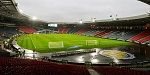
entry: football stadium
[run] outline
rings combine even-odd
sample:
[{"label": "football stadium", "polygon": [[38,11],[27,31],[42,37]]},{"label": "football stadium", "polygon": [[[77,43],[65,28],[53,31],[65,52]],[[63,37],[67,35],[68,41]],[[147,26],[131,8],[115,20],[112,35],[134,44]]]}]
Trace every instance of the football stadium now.
[{"label": "football stadium", "polygon": [[[91,1],[87,0],[74,1],[74,2],[66,0],[59,1],[57,0],[20,0],[0,0],[0,75],[150,75],[150,0],[108,0],[104,1],[95,0]],[[40,16],[38,18],[32,15]],[[115,9],[113,5],[117,5]],[[106,15],[110,17],[105,18]],[[135,15],[131,15],[132,12]],[[141,12],[137,14],[140,10]],[[140,7],[136,7],[139,5]]]}]

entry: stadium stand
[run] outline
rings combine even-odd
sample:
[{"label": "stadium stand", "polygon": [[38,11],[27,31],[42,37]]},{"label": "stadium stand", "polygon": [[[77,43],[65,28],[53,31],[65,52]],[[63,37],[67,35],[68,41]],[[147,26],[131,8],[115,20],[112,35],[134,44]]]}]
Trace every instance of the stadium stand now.
[{"label": "stadium stand", "polygon": [[[120,35],[120,31],[114,31],[108,35],[107,34],[107,38],[114,39],[116,39],[121,36],[117,36]],[[105,35],[105,37],[106,37],[106,36]]]},{"label": "stadium stand", "polygon": [[94,36],[94,33],[97,31],[95,30],[90,30],[86,32],[83,34],[89,36]]},{"label": "stadium stand", "polygon": [[81,35],[82,35],[87,31],[89,30],[86,29],[78,29],[78,32],[77,30],[76,34]]},{"label": "stadium stand", "polygon": [[150,36],[147,36],[139,40],[138,41],[138,42],[143,43],[144,43],[148,41],[150,41]]},{"label": "stadium stand", "polygon": [[149,75],[150,73],[150,72],[146,72],[142,71],[132,70],[128,68],[124,68],[110,67],[94,67],[93,69],[99,73],[101,75]]},{"label": "stadium stand", "polygon": [[37,30],[32,27],[26,26],[20,26],[18,27],[19,31],[30,34],[33,33],[37,32]]},{"label": "stadium stand", "polygon": [[100,37],[100,34],[105,31],[96,31],[95,34],[95,36]]},{"label": "stadium stand", "polygon": [[58,32],[61,33],[67,33],[69,29],[65,27],[60,27],[59,29],[58,27]]},{"label": "stadium stand", "polygon": [[150,36],[150,34],[149,30],[145,30],[147,31],[144,31],[137,35],[132,37],[130,40],[138,41],[139,40],[143,38],[148,36],[149,34]]},{"label": "stadium stand", "polygon": [[16,27],[0,27],[1,37],[6,38],[8,38],[14,35],[15,34],[19,33]]},{"label": "stadium stand", "polygon": [[125,31],[125,34],[120,36],[122,37],[118,38],[120,39],[127,40],[136,35],[141,32],[139,31]]},{"label": "stadium stand", "polygon": [[98,36],[108,38],[106,36],[112,33],[114,31],[106,30],[100,33],[99,34]]},{"label": "stadium stand", "polygon": [[72,34],[78,31],[77,30],[76,28],[70,28],[68,31],[69,34]]},{"label": "stadium stand", "polygon": [[72,65],[59,64],[47,62],[40,61],[27,59],[11,58],[0,57],[0,74],[3,75],[90,75],[88,71],[85,67],[82,66]]},{"label": "stadium stand", "polygon": [[111,33],[113,31],[108,31],[110,30],[106,31],[105,31],[99,34],[102,38],[103,37]]},{"label": "stadium stand", "polygon": [[58,29],[59,33],[63,33],[68,34],[66,33],[71,34],[76,34],[81,35],[92,36],[106,38],[112,39],[125,40],[130,40],[135,41],[141,43],[145,43],[143,42],[149,41],[149,37],[150,33],[149,30],[143,31],[131,31],[127,30],[121,31],[122,30],[117,31],[113,30],[97,30],[89,29],[79,28],[81,29],[77,28],[60,28]]}]

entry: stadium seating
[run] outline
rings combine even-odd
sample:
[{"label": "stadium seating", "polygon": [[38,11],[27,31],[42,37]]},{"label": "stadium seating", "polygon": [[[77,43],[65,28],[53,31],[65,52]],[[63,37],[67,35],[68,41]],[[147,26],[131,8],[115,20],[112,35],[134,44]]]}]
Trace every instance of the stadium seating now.
[{"label": "stadium seating", "polygon": [[113,31],[108,31],[110,30],[106,31],[102,33],[101,32],[101,37],[107,36],[106,35],[111,33]]},{"label": "stadium seating", "polygon": [[61,33],[62,33],[63,28],[58,28],[58,32]]},{"label": "stadium seating", "polygon": [[105,31],[96,31],[95,34],[95,36],[100,37],[100,34]]},{"label": "stadium seating", "polygon": [[37,32],[37,30],[32,27],[26,26],[19,26],[18,29],[23,32],[26,33],[30,34],[33,33]]},{"label": "stadium seating", "polygon": [[147,41],[150,41],[150,36],[148,36],[141,39],[137,41],[139,42],[142,43],[144,43]]},{"label": "stadium seating", "polygon": [[124,35],[120,35],[122,36],[118,39],[124,40],[127,40],[136,35],[141,32],[139,31],[124,31]]},{"label": "stadium seating", "polygon": [[102,31],[98,32],[98,35],[96,32],[96,36],[101,37],[103,37],[107,35],[108,33],[109,35],[111,31],[109,30],[104,30],[106,31]]},{"label": "stadium seating", "polygon": [[78,31],[78,29],[74,28],[70,28],[68,31],[69,34],[72,34]]},{"label": "stadium seating", "polygon": [[82,35],[89,30],[85,29],[79,29],[76,33],[76,34],[81,35]]},{"label": "stadium seating", "polygon": [[34,60],[26,59],[12,58],[8,58],[0,57],[0,75],[90,75],[88,71],[85,67],[81,66],[73,65],[57,64],[55,63],[45,62]]},{"label": "stadium seating", "polygon": [[145,42],[150,41],[150,35],[149,37],[150,33],[149,30],[144,31],[138,30],[140,31],[133,30],[135,31],[123,30],[102,30],[88,29],[83,28],[69,27],[59,27],[58,29],[58,33],[65,34],[75,34],[79,35],[92,36],[104,38],[114,39],[121,40],[127,40],[134,41],[142,43],[147,43]]},{"label": "stadium seating", "polygon": [[150,35],[150,34],[149,30],[145,30],[147,31],[144,31],[137,35],[132,37],[130,40],[137,41],[141,39]]},{"label": "stadium seating", "polygon": [[65,33],[72,34],[76,34],[80,35],[93,36],[105,38],[115,39],[122,40],[130,40],[139,42],[143,43],[150,40],[149,36],[147,35],[150,35],[150,32],[148,30],[146,31],[141,32],[143,31],[134,31],[122,30],[124,31],[120,30],[121,31],[117,30],[119,31],[113,30],[95,30],[91,29],[77,28],[71,28],[61,27],[59,28],[58,29],[59,33],[63,33],[67,34]]},{"label": "stadium seating", "polygon": [[118,36],[116,35],[121,35],[119,33],[121,32],[119,31],[113,31],[113,32],[106,36],[105,37],[112,39],[117,39]]},{"label": "stadium seating", "polygon": [[101,75],[150,75],[150,72],[140,71],[132,70],[128,68],[123,68],[109,67],[94,67],[93,69],[99,73]]},{"label": "stadium seating", "polygon": [[96,31],[97,30],[90,30],[86,32],[83,34],[89,36],[94,36],[94,35]]},{"label": "stadium seating", "polygon": [[64,27],[60,27],[59,29],[58,27],[58,32],[61,33],[68,33],[69,29],[70,28]]},{"label": "stadium seating", "polygon": [[15,34],[19,33],[16,27],[0,27],[0,32],[1,38],[8,38]]}]

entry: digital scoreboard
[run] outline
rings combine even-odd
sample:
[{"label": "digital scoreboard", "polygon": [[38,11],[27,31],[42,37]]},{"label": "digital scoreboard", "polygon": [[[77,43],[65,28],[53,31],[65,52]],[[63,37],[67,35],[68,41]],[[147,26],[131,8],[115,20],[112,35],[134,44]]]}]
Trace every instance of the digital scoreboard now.
[{"label": "digital scoreboard", "polygon": [[57,27],[59,25],[57,24],[48,24],[48,27]]}]

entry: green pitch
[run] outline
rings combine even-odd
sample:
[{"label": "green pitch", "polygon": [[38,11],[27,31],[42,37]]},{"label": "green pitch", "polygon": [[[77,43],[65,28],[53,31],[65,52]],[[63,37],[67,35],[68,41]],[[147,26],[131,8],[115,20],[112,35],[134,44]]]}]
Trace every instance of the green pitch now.
[{"label": "green pitch", "polygon": [[[97,48],[109,48],[123,46],[128,45],[131,43],[121,41],[113,40],[99,38],[93,37],[84,36],[72,34],[30,34],[26,35],[23,35],[17,38],[17,41],[18,45],[19,45],[24,48],[34,50],[41,53],[53,52],[60,51],[64,51],[73,50],[81,48],[81,49],[84,48],[82,49]],[[49,44],[47,43],[52,42],[61,42],[59,41],[63,41],[64,47],[62,48],[49,48]],[[86,40],[96,40],[98,41],[98,45],[93,45],[87,46],[86,44]],[[78,48],[73,48],[73,47],[77,47]]]}]

